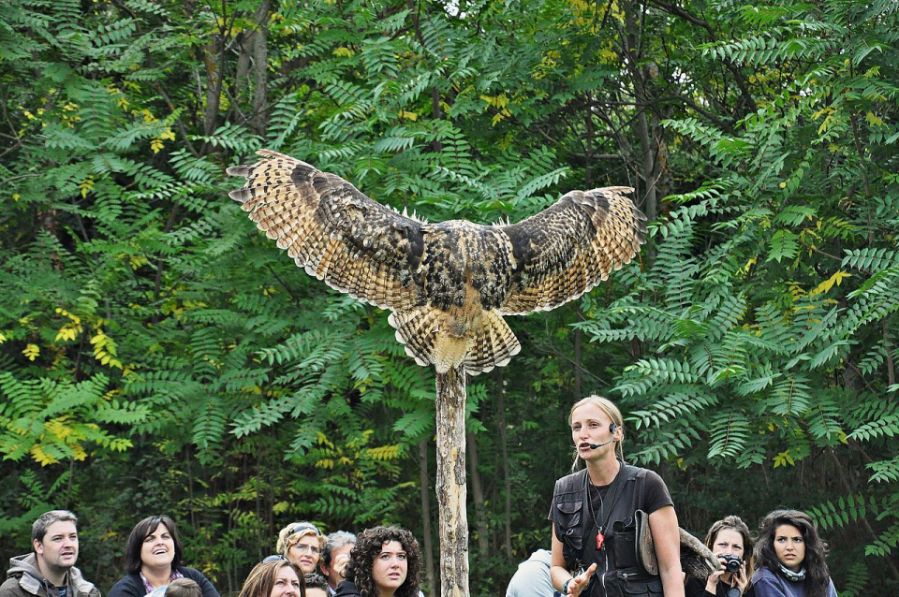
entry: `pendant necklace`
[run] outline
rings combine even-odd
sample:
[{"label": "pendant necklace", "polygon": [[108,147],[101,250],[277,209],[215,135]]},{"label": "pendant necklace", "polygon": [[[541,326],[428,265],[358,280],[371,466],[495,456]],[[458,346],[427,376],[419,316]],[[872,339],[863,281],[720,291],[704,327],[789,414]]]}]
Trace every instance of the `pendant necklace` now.
[{"label": "pendant necklace", "polygon": [[[601,552],[604,548],[605,538],[603,532],[603,528],[600,522],[604,514],[604,502],[600,489],[593,484],[589,476],[589,471],[585,476],[585,482],[589,485],[587,489],[587,500],[588,506],[593,522],[593,526],[596,530],[595,544],[597,552]],[[600,502],[600,518],[597,520],[593,506],[592,494],[589,488],[591,487],[596,489]]]}]

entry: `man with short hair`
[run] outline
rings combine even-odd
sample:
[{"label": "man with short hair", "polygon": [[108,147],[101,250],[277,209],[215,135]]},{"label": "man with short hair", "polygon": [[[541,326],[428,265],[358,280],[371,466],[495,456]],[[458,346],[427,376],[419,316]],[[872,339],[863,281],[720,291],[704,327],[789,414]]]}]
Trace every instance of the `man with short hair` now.
[{"label": "man with short hair", "polygon": [[352,533],[344,531],[336,531],[327,535],[319,566],[322,573],[328,580],[328,596],[336,595],[336,588],[339,583],[344,580],[344,575],[350,552],[356,543],[356,536]]},{"label": "man with short hair", "polygon": [[53,510],[42,515],[32,524],[32,553],[11,558],[6,580],[0,587],[0,597],[100,597],[100,591],[91,583],[85,580],[78,569],[74,566],[77,560],[79,547],[77,529],[77,518],[72,512],[64,510]]}]

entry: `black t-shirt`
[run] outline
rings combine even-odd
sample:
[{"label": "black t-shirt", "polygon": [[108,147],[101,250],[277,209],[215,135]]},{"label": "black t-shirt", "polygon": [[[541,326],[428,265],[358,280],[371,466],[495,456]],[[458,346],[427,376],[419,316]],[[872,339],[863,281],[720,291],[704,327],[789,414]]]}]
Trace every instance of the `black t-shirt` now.
[{"label": "black t-shirt", "polygon": [[[649,514],[665,506],[674,506],[673,501],[665,483],[658,474],[650,470],[646,470],[644,486],[644,498],[642,504],[638,504],[638,508]],[[611,507],[611,503],[606,506],[605,501],[611,485],[597,486],[590,484],[591,504],[598,518],[601,510],[608,511]],[[547,518],[551,521],[556,504],[555,503],[556,496],[554,494]],[[623,466],[618,472],[624,471]],[[599,499],[603,500],[601,505]]]},{"label": "black t-shirt", "polygon": [[[609,485],[595,487],[589,480],[589,475],[585,474],[584,479],[590,499],[583,512],[584,521],[582,526],[584,534],[582,557],[582,562],[596,562],[607,567],[609,563],[601,564],[600,552],[597,548],[597,536],[599,529],[607,519],[618,499],[628,499],[622,497],[623,485],[618,491],[614,491],[618,477]],[[649,514],[667,506],[674,506],[666,485],[658,474],[649,470],[645,470],[642,498],[638,495],[634,495],[634,510],[639,509]],[[556,497],[554,494],[548,517],[551,521],[556,504]],[[610,537],[609,529],[602,528],[603,537]],[[626,470],[623,465],[619,471],[618,476]]]},{"label": "black t-shirt", "polygon": [[[588,525],[584,541],[584,562],[600,562],[600,551],[597,547],[597,534],[601,531],[606,538],[610,535],[610,530],[605,523],[617,500],[622,498],[613,494],[615,482],[606,486],[593,486],[588,480],[590,499],[586,516]],[[636,504],[634,510],[639,509],[649,514],[665,506],[673,506],[673,502],[665,484],[659,475],[647,469],[644,481],[643,498],[642,503]],[[635,501],[639,501],[638,496],[634,496]],[[622,467],[619,475],[625,469]]]}]

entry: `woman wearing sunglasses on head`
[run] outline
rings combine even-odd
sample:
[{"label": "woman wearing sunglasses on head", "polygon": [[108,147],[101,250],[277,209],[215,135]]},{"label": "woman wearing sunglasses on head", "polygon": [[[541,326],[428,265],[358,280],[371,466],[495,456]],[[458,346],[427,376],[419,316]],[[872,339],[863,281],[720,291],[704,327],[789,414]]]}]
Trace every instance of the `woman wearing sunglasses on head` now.
[{"label": "woman wearing sunglasses on head", "polygon": [[289,524],[280,531],[276,546],[277,552],[300,569],[304,575],[316,572],[324,545],[325,538],[314,524],[303,521]]},{"label": "woman wearing sunglasses on head", "polygon": [[803,512],[795,510],[777,510],[768,514],[761,523],[755,550],[755,559],[758,567],[752,578],[752,584],[756,597],[838,597],[830,576],[825,559],[826,545],[820,538],[809,516]]}]

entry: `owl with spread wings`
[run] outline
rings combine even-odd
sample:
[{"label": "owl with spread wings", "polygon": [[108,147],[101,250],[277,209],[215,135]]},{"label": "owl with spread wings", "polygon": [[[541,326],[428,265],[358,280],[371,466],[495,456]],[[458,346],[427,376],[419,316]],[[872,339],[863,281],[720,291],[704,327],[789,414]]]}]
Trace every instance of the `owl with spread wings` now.
[{"label": "owl with spread wings", "polygon": [[391,312],[388,320],[407,353],[421,366],[433,365],[440,374],[453,367],[473,375],[506,365],[522,347],[502,316],[550,310],[583,295],[635,257],[645,236],[645,218],[629,198],[630,187],[611,187],[569,192],[548,208],[516,224],[479,225],[463,220],[430,223],[377,203],[343,179],[288,156],[269,150],[260,150],[260,162],[228,168],[228,174],[245,178],[245,186],[229,193],[256,224],[305,271],[335,289]]}]

